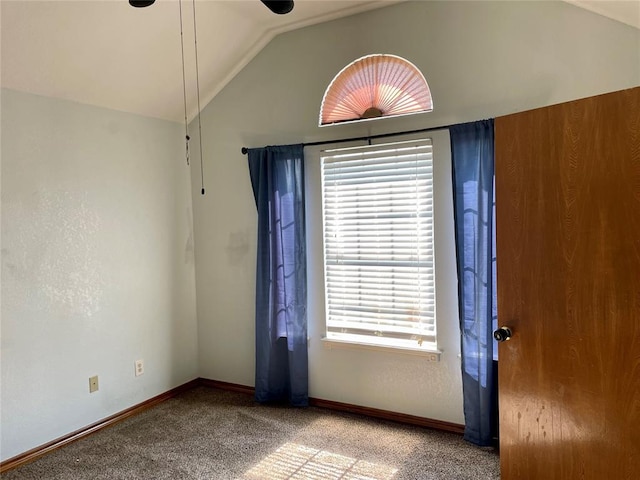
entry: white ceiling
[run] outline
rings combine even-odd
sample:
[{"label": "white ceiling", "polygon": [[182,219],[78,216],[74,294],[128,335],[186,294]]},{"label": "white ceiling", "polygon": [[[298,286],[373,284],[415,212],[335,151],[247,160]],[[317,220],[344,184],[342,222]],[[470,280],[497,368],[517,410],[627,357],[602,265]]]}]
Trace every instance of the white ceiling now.
[{"label": "white ceiling", "polygon": [[[149,8],[133,9],[126,0],[1,0],[1,84],[7,88],[175,121],[184,121],[180,31],[180,3],[176,0],[158,0]],[[197,33],[200,104],[204,106],[278,33],[396,3],[401,0],[377,1],[347,0],[295,0],[294,10],[288,15],[274,15],[258,0],[199,0],[195,3]],[[187,90],[188,116],[190,120],[197,112],[193,13],[192,0],[183,0],[182,4]],[[574,4],[640,28],[640,0],[615,1],[567,0]]]},{"label": "white ceiling", "polygon": [[[180,3],[176,0],[159,0],[148,8],[132,8],[126,0],[91,0],[75,1],[53,0],[2,0],[2,38],[2,87],[175,121],[184,121],[184,114],[180,32]],[[294,10],[288,15],[274,15],[259,0],[198,0],[195,5],[201,107],[205,106],[277,33],[394,3],[393,1],[322,1],[296,0]],[[192,0],[182,0],[182,7],[189,120],[197,111],[193,11]]]}]

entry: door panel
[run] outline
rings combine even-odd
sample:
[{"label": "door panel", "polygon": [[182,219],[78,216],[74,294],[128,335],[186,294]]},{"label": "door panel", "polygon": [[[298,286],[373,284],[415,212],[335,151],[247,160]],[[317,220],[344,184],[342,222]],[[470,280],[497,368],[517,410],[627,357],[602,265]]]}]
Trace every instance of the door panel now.
[{"label": "door panel", "polygon": [[640,88],[636,88],[498,118],[495,122],[496,168],[498,307],[500,323],[513,327],[513,338],[499,345],[500,448],[502,479],[603,479],[616,480],[640,478]]}]

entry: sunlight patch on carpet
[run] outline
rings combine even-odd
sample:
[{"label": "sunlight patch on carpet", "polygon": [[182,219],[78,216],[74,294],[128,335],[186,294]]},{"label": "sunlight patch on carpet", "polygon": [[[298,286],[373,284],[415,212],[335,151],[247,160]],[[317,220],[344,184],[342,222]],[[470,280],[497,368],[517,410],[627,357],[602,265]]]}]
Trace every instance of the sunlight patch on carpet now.
[{"label": "sunlight patch on carpet", "polygon": [[241,479],[248,480],[387,480],[392,479],[398,469],[388,466],[369,462],[293,443],[286,443],[279,448],[246,473]]}]

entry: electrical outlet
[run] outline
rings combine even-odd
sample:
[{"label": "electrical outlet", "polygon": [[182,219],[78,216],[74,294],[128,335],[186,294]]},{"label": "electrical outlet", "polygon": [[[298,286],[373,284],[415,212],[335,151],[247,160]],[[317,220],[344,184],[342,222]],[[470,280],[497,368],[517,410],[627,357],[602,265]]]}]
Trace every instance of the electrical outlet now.
[{"label": "electrical outlet", "polygon": [[98,381],[98,375],[89,378],[89,392],[92,393],[96,392],[99,388]]},{"label": "electrical outlet", "polygon": [[144,374],[144,361],[141,359],[135,361],[135,376],[139,376],[143,374]]}]

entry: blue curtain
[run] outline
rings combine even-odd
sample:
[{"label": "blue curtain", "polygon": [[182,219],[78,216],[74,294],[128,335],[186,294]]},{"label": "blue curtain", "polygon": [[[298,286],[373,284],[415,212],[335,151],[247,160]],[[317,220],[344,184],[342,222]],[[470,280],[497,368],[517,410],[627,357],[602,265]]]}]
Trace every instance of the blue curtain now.
[{"label": "blue curtain", "polygon": [[462,371],[465,426],[465,439],[477,445],[485,446],[493,444],[497,433],[497,362],[497,346],[493,338],[493,332],[497,327],[495,240],[494,154],[494,124],[493,119],[457,125],[450,128],[453,174],[454,206],[462,360]]},{"label": "blue curtain", "polygon": [[256,363],[255,396],[257,401],[264,402],[288,400],[293,406],[307,406],[308,401],[307,315],[306,254],[303,145],[248,149],[248,161],[253,192],[258,212],[258,233],[256,287]]}]

